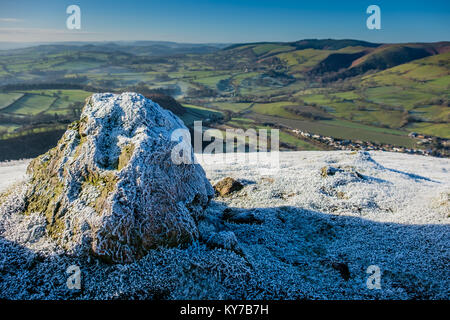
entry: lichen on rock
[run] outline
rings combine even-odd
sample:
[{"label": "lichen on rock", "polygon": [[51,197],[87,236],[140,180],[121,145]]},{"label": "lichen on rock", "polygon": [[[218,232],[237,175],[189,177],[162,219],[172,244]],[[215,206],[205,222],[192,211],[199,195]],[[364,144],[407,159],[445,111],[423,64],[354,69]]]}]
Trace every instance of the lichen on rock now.
[{"label": "lichen on rock", "polygon": [[95,94],[88,99],[79,120],[70,125],[56,147],[31,162],[28,168],[29,179],[25,195],[25,207],[23,211],[26,215],[37,212],[45,216],[47,234],[71,252],[79,254],[93,254],[113,263],[130,263],[146,254],[148,250],[161,246],[175,246],[188,243],[198,238],[197,219],[214,193],[213,189],[199,164],[174,164],[171,159],[171,151],[176,142],[171,141],[171,133],[177,129],[186,129],[182,121],[169,111],[138,94],[132,93],[114,94]]}]

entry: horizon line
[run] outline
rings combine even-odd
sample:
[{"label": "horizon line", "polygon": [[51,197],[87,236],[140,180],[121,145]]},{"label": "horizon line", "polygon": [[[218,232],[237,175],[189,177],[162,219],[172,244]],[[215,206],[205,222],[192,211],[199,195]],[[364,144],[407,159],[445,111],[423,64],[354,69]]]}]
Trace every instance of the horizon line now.
[{"label": "horizon line", "polygon": [[296,40],[288,41],[279,41],[275,40],[261,41],[237,42],[189,42],[166,40],[146,40],[142,39],[136,40],[88,40],[84,41],[80,40],[69,41],[6,41],[0,40],[0,43],[28,44],[53,44],[76,43],[105,43],[128,42],[161,42],[181,44],[192,44],[205,45],[209,44],[222,45],[257,44],[272,43],[293,43],[302,41],[313,40],[328,40],[343,41],[348,40],[365,42],[375,44],[387,44],[430,43],[450,42],[450,40],[426,41],[418,41],[396,42],[373,42],[366,40],[355,38],[305,38]]}]

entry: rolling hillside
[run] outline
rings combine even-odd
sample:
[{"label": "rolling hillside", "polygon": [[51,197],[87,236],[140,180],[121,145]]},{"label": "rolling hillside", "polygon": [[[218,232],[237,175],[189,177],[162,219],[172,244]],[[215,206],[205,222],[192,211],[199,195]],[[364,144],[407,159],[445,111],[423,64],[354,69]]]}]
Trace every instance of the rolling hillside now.
[{"label": "rolling hillside", "polygon": [[[377,148],[391,150],[395,147],[422,150],[438,155],[448,154],[449,124],[450,42],[393,44],[377,44],[357,40],[309,39],[294,42],[269,42],[225,45],[184,45],[162,42],[53,44],[14,50],[5,50],[0,53],[0,138],[4,140],[45,132],[60,130],[78,116],[85,98],[93,92],[106,91],[135,91],[155,97],[162,95],[161,103],[179,115],[189,124],[196,120],[208,120],[210,125],[220,128],[258,126],[282,129],[282,145],[289,150],[329,150],[332,146],[293,134],[293,129],[333,138],[372,143]],[[408,136],[412,131],[426,137],[418,138]]]}]

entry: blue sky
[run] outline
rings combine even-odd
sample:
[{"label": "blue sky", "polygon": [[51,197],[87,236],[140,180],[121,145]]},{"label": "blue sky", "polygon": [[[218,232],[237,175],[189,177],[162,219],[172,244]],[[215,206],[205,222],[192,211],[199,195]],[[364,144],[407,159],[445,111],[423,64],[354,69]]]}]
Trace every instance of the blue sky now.
[{"label": "blue sky", "polygon": [[[0,41],[23,41],[27,42],[72,41],[152,40],[161,40],[183,42],[219,42],[226,43],[268,41],[292,41],[308,38],[350,38],[378,42],[426,42],[450,40],[450,1],[431,0],[427,1],[330,1],[317,0],[309,1],[222,0],[218,1],[174,0],[157,1],[115,0],[104,1],[24,0],[0,0]],[[66,25],[66,8],[73,3],[81,7],[81,30],[67,30]],[[381,30],[368,30],[366,26],[366,8],[373,3],[381,8]]]}]

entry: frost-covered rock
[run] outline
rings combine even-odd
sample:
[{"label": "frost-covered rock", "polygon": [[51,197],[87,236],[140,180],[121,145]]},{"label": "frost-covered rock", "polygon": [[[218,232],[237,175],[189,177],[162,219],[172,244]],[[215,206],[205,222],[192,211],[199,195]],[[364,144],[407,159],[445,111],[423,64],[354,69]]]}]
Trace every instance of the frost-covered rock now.
[{"label": "frost-covered rock", "polygon": [[234,223],[260,224],[264,221],[257,215],[259,210],[257,209],[253,210],[253,211],[238,209],[227,208],[223,211],[222,218],[224,220]]},{"label": "frost-covered rock", "polygon": [[219,231],[221,232],[213,233],[207,241],[207,245],[212,248],[221,248],[229,250],[231,250],[235,249],[238,245],[238,241],[234,232],[230,231]]},{"label": "frost-covered rock", "polygon": [[223,197],[226,196],[230,196],[233,192],[241,190],[243,186],[240,182],[230,177],[226,177],[214,185],[214,190],[215,188],[216,193]]},{"label": "frost-covered rock", "polygon": [[81,115],[81,119],[70,126],[55,148],[32,161],[28,168],[29,180],[26,188],[24,213],[28,215],[37,212],[46,217],[46,233],[70,252],[78,254],[90,253],[116,263],[130,263],[146,254],[148,250],[160,246],[175,246],[191,242],[198,237],[197,220],[214,192],[200,164],[173,164],[171,157],[172,148],[177,142],[171,141],[171,134],[175,129],[186,128],[180,119],[154,102],[134,93],[112,94],[95,94],[88,99]]}]

